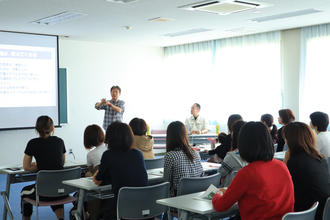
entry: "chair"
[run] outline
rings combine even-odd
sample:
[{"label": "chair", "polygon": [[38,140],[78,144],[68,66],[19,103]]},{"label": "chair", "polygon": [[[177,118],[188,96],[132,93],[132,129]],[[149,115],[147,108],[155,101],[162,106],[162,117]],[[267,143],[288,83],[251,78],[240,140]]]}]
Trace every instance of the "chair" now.
[{"label": "chair", "polygon": [[220,175],[221,174],[217,173],[216,174],[208,176],[200,177],[186,177],[181,179],[177,190],[177,196],[184,195],[199,192],[207,190],[208,187],[212,184],[217,187],[219,187],[220,181]]},{"label": "chair", "polygon": [[305,211],[297,212],[290,212],[286,214],[282,217],[282,220],[314,220],[317,208],[319,203],[317,202],[315,202],[311,208]]},{"label": "chair", "polygon": [[37,173],[36,185],[36,198],[35,200],[25,197],[23,201],[31,204],[36,206],[36,216],[38,220],[38,207],[43,206],[60,205],[70,203],[76,200],[76,198],[69,196],[65,198],[60,200],[48,201],[40,201],[39,198],[40,196],[51,197],[56,197],[68,195],[76,191],[76,188],[61,183],[65,180],[76,179],[80,178],[81,170],[80,166],[75,168],[58,170],[42,170]]},{"label": "chair", "polygon": [[325,207],[324,205],[323,216],[323,220],[329,220],[330,218],[330,197],[329,197],[326,202]]},{"label": "chair", "polygon": [[167,198],[169,197],[170,186],[171,185],[167,182],[156,185],[143,187],[122,187],[119,191],[117,203],[117,220],[124,219],[139,219],[152,218],[160,215],[163,213],[168,213],[168,207],[157,204],[156,200]]},{"label": "chair", "polygon": [[163,168],[164,166],[164,157],[159,157],[161,158],[151,159],[145,159],[145,163],[146,167],[147,170],[152,169],[159,168]]}]

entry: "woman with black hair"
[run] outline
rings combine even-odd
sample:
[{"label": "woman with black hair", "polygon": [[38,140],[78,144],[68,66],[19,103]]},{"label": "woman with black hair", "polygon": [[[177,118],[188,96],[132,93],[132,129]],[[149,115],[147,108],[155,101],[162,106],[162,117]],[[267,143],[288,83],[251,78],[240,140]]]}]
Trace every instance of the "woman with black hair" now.
[{"label": "woman with black hair", "polygon": [[[35,128],[39,135],[39,137],[30,140],[27,145],[24,153],[23,168],[27,171],[35,172],[39,170],[56,170],[63,169],[65,158],[66,149],[63,140],[57,136],[53,136],[54,130],[54,124],[52,119],[48,116],[40,116],[37,120]],[[23,219],[26,220],[30,219],[32,214],[33,208],[31,204],[23,202],[23,199],[26,198],[36,199],[35,188],[35,184],[24,187],[21,192],[21,204]],[[58,219],[64,219],[64,205],[55,205],[50,207],[55,213]],[[58,199],[62,199],[67,196],[54,198],[55,197],[42,197],[41,195],[40,200],[43,201],[52,201]],[[35,158],[36,162],[32,162],[33,157]]]},{"label": "woman with black hair", "polygon": [[291,122],[292,122],[295,120],[295,116],[292,110],[288,109],[281,109],[280,111],[279,109],[279,114],[278,121],[282,126],[278,131],[278,141],[277,150],[275,151],[279,152],[284,150],[285,141],[283,137],[282,136],[282,131],[285,126]]},{"label": "woman with black hair", "polygon": [[132,147],[133,141],[133,134],[131,129],[127,124],[119,122],[114,122],[107,128],[105,142],[108,146],[108,150],[104,152],[99,166],[99,170],[93,175],[93,180],[96,185],[106,185],[111,184],[114,195],[114,199],[104,200],[102,206],[103,220],[116,219],[116,203],[119,190],[121,187],[130,186],[135,187],[146,186],[148,183],[148,178],[142,153]]},{"label": "woman with black hair", "polygon": [[274,120],[272,115],[270,114],[263,114],[261,117],[261,122],[262,122],[267,126],[273,140],[273,143],[276,144],[278,139],[278,131],[277,127],[274,123]]},{"label": "woman with black hair", "polygon": [[170,123],[167,129],[166,144],[166,154],[164,158],[164,177],[166,181],[170,182],[170,188],[172,196],[176,196],[177,190],[179,183],[180,179],[184,177],[200,177],[203,173],[203,169],[201,163],[201,159],[198,153],[192,149],[189,144],[187,132],[185,125],[182,122],[176,121],[171,123]]},{"label": "woman with black hair", "polygon": [[261,122],[249,122],[240,129],[238,141],[238,147],[241,158],[250,164],[239,170],[227,190],[222,188],[219,193],[215,194],[212,200],[213,206],[217,212],[222,212],[228,209],[237,202],[239,207],[241,218],[245,220],[278,220],[282,219],[283,215],[293,211],[294,201],[294,192],[292,180],[289,171],[285,164],[281,161],[273,159],[274,153],[273,143],[269,132],[266,126]]}]

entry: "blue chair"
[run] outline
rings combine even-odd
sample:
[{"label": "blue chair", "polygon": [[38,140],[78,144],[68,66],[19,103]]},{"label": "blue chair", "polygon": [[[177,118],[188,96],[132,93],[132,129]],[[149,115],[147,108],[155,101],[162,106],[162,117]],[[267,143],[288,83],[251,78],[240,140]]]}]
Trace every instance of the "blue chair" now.
[{"label": "blue chair", "polygon": [[[36,185],[36,198],[35,200],[28,198],[24,198],[23,201],[31,204],[36,206],[36,215],[37,219],[39,218],[38,207],[43,206],[60,205],[70,203],[76,200],[76,198],[69,195],[77,190],[76,188],[61,183],[65,180],[76,179],[80,178],[81,174],[81,170],[80,166],[75,168],[58,170],[42,170],[37,173]],[[55,197],[66,196],[64,195],[68,195],[68,196],[63,199],[59,200],[49,201],[40,201],[39,196],[50,197]]]},{"label": "blue chair", "polygon": [[167,198],[169,197],[170,188],[170,184],[167,182],[156,185],[143,187],[122,187],[119,191],[117,203],[117,220],[124,219],[141,219],[152,218],[160,215],[164,213],[168,213],[168,207],[157,204],[156,200]]},{"label": "blue chair", "polygon": [[161,158],[151,159],[145,159],[145,163],[146,167],[147,170],[151,169],[162,168],[164,167],[164,157],[159,157]]},{"label": "blue chair", "polygon": [[282,220],[314,220],[316,212],[319,202],[315,202],[311,208],[305,211],[297,212],[292,212],[285,214],[282,218]]},{"label": "blue chair", "polygon": [[325,206],[324,207],[323,216],[323,220],[329,220],[330,218],[330,197],[329,197],[326,202]]}]

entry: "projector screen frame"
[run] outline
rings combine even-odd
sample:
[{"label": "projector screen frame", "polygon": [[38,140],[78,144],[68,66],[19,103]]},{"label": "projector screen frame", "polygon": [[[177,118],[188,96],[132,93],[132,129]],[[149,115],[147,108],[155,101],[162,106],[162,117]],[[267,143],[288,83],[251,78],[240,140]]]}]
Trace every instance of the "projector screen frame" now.
[{"label": "projector screen frame", "polygon": [[[0,32],[12,33],[23,34],[32,35],[49,36],[56,37],[57,61],[56,65],[57,77],[57,101],[58,109],[57,107],[58,115],[58,120],[56,125],[54,121],[54,127],[56,128],[60,128],[62,127],[60,123],[60,93],[59,88],[60,90],[59,82],[60,84],[59,77],[59,35],[48,34],[36,33],[26,32],[14,31],[0,30]],[[32,127],[23,127],[5,128],[0,128],[0,131],[15,130],[34,129],[35,129],[35,126],[30,126]]]}]

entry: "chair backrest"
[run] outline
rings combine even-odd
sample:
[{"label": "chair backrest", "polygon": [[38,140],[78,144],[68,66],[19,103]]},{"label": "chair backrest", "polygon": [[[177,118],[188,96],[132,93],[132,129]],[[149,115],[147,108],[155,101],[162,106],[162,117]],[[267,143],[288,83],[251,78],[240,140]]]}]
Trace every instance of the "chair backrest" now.
[{"label": "chair backrest", "polygon": [[195,177],[183,178],[180,180],[177,192],[177,195],[184,195],[199,192],[207,190],[208,187],[212,184],[217,187],[219,187],[220,181],[220,175],[221,174],[217,173],[216,174],[208,176],[200,177]]},{"label": "chair backrest", "polygon": [[317,202],[315,202],[311,208],[305,211],[297,212],[292,212],[285,214],[282,218],[282,220],[314,220],[317,208],[319,203]]},{"label": "chair backrest", "polygon": [[56,197],[66,195],[76,191],[76,188],[66,185],[62,183],[64,180],[77,179],[81,177],[81,170],[80,166],[75,168],[56,170],[40,170],[37,175],[36,186],[36,192],[38,196]]},{"label": "chair backrest", "polygon": [[330,197],[329,197],[326,202],[325,206],[324,207],[323,216],[323,220],[329,220],[330,218]]},{"label": "chair backrest", "polygon": [[163,213],[168,211],[168,207],[157,204],[156,200],[167,198],[169,197],[170,188],[170,184],[167,182],[156,185],[143,187],[122,187],[119,191],[117,203],[117,219],[138,219],[151,218],[159,215]]},{"label": "chair backrest", "polygon": [[159,157],[161,158],[151,159],[145,159],[145,163],[146,167],[147,170],[152,169],[159,168],[163,168],[164,166],[164,157]]}]

